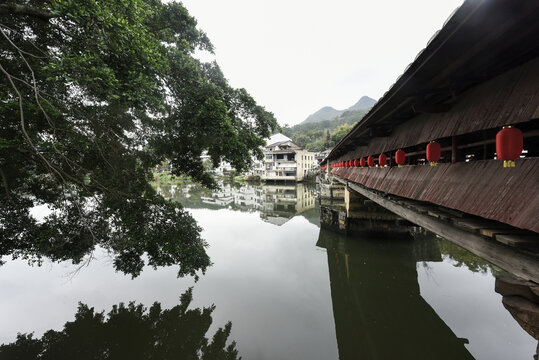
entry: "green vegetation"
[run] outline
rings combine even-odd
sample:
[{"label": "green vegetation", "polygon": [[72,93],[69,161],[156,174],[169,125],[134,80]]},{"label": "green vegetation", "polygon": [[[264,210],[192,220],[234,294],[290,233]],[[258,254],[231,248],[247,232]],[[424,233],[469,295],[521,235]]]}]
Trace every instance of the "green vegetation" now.
[{"label": "green vegetation", "polygon": [[[144,253],[150,266],[180,265],[179,275],[195,275],[197,270],[205,270],[210,263],[197,223],[179,204],[167,201],[152,188],[153,169],[168,161],[172,175],[185,176],[211,187],[217,185],[199,156],[206,150],[214,166],[225,160],[241,171],[251,167],[251,155],[262,156],[260,148],[266,138],[278,129],[274,116],[256,103],[246,90],[231,88],[216,63],[202,63],[194,57],[195,51],[212,51],[212,45],[206,35],[196,27],[196,21],[180,3],[155,0],[8,0],[0,4],[0,195],[0,254],[40,261],[41,255],[59,261],[70,259],[77,264],[98,245],[110,251],[118,270],[137,276],[145,264]],[[36,205],[45,205],[52,211],[39,223],[29,211]]]},{"label": "green vegetation", "polygon": [[314,151],[323,151],[336,145],[369,110],[349,110],[330,120],[303,123],[290,127],[285,125],[282,129],[282,133],[290,138],[298,145],[306,149]]}]

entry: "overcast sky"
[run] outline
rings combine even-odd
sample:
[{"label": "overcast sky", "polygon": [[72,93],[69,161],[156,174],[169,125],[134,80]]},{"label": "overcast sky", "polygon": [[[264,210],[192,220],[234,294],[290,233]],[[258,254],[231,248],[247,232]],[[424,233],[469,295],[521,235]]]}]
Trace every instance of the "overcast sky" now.
[{"label": "overcast sky", "polygon": [[297,124],[323,106],[332,106],[340,110],[353,105],[361,96],[366,95],[378,100],[389,88],[456,8],[462,4],[463,0],[331,0],[182,0],[183,4],[198,21],[200,28],[207,33],[215,48],[215,58],[232,86],[245,88],[259,103],[275,114],[280,124]]}]

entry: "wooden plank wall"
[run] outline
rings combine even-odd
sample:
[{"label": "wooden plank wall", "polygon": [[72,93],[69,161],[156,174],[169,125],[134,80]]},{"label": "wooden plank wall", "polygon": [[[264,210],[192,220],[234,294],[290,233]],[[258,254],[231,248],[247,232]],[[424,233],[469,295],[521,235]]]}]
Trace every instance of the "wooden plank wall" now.
[{"label": "wooden plank wall", "polygon": [[539,111],[539,62],[538,58],[467,91],[448,112],[435,114],[422,114],[394,128],[391,135],[387,137],[371,139],[368,145],[359,147],[337,159],[331,159],[331,162],[343,161],[386,152],[415,145],[450,136],[460,135],[484,129],[499,128],[503,126],[527,121],[538,117]]},{"label": "wooden plank wall", "polygon": [[539,233],[539,158],[525,158],[516,160],[516,168],[503,168],[502,161],[490,160],[466,162],[451,164],[443,164],[433,167],[427,165],[384,168],[342,168],[332,169],[332,173],[354,182],[376,190],[408,198],[432,203],[489,219],[500,221],[517,227],[534,231]]}]

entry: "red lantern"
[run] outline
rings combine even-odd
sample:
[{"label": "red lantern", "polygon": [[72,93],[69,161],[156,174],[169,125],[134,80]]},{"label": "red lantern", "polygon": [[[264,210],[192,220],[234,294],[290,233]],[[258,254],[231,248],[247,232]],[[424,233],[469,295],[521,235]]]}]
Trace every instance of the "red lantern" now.
[{"label": "red lantern", "polygon": [[349,166],[349,161],[346,161],[345,163],[345,167],[348,168]]},{"label": "red lantern", "polygon": [[349,160],[349,167],[353,167],[354,162],[352,161],[354,160]]},{"label": "red lantern", "polygon": [[364,157],[360,158],[360,165],[361,167],[365,167],[366,166],[366,162]]},{"label": "red lantern", "polygon": [[398,165],[399,168],[401,168],[405,162],[405,153],[404,151],[399,149],[395,154],[395,161]]},{"label": "red lantern", "polygon": [[373,156],[369,156],[367,159],[367,163],[369,167],[373,167],[374,165],[374,158]]},{"label": "red lantern", "polygon": [[431,166],[436,166],[438,161],[440,160],[441,154],[441,148],[440,144],[434,141],[432,141],[427,145],[426,152],[427,160],[429,161]]},{"label": "red lantern", "polygon": [[357,160],[354,160],[354,165],[355,167],[359,167],[360,163],[359,160],[355,159]]},{"label": "red lantern", "polygon": [[385,167],[385,166],[387,163],[387,156],[384,154],[380,154],[379,157],[379,163],[380,167]]},{"label": "red lantern", "polygon": [[496,151],[498,159],[504,160],[504,167],[515,167],[515,160],[520,157],[523,149],[523,137],[522,132],[518,129],[510,126],[506,126],[496,134]]}]

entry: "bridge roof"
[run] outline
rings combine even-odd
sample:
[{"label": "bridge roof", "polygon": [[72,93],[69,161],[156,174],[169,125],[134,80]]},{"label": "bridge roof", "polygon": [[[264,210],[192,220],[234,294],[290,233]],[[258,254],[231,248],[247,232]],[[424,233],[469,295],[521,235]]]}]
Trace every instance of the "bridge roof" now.
[{"label": "bridge roof", "polygon": [[467,0],[450,17],[441,29],[431,39],[425,49],[421,51],[392,86],[358,124],[337,144],[324,161],[336,159],[358,146],[368,144],[373,137],[382,136],[390,132],[392,128],[422,113],[433,113],[447,111],[461,93],[496,76],[539,56],[539,1],[531,0],[516,1],[510,0]]}]

